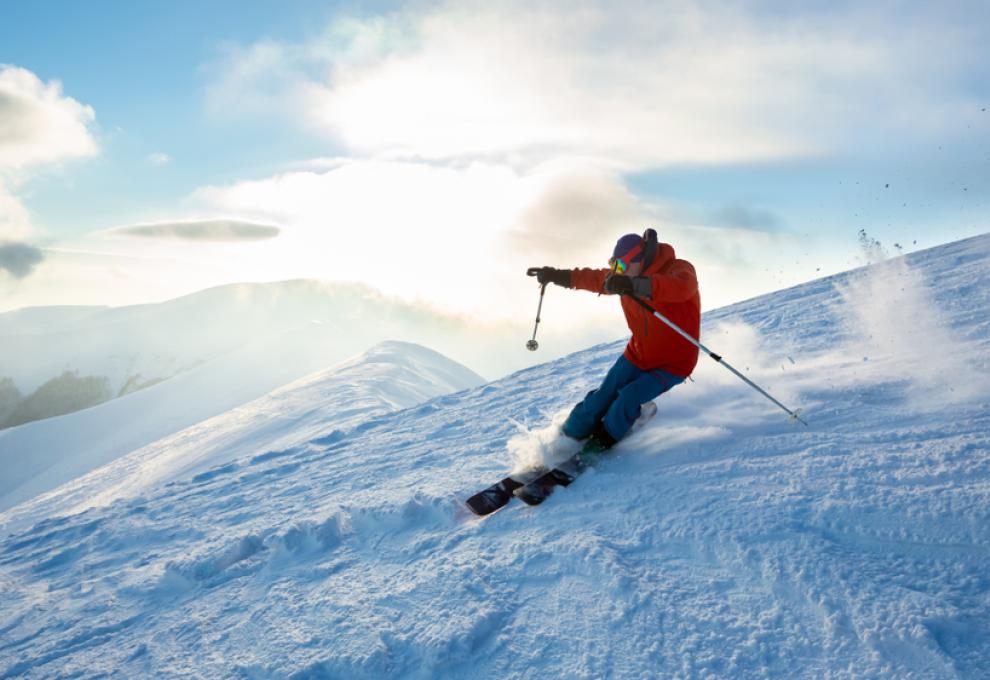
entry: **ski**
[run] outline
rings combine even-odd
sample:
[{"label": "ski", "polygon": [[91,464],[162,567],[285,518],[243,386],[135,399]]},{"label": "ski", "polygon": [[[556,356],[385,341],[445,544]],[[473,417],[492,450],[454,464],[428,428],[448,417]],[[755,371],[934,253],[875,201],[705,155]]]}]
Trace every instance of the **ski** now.
[{"label": "ski", "polygon": [[581,474],[607,452],[587,446],[577,454],[524,485],[518,486],[512,494],[530,506],[538,505],[551,495],[558,486],[565,487],[569,485]]},{"label": "ski", "polygon": [[[537,477],[526,484],[516,487],[512,493],[521,500],[531,506],[540,504],[555,491],[558,486],[565,487],[569,485],[589,467],[609,452],[588,441],[578,453]],[[657,414],[657,405],[651,401],[642,405],[640,415],[630,430],[630,434],[639,430]]]},{"label": "ski", "polygon": [[547,469],[542,467],[508,476],[467,499],[465,503],[470,510],[477,515],[484,516],[492,513],[508,504],[512,499],[515,491],[541,476]]},{"label": "ski", "polygon": [[[599,458],[603,452],[592,448],[586,444],[577,454],[549,469],[543,466],[523,471],[506,477],[467,499],[465,503],[474,514],[484,516],[492,513],[506,506],[515,496],[532,506],[538,504],[551,494],[556,486],[567,486],[582,472]],[[640,415],[629,432],[636,432],[657,414],[656,404],[651,401],[642,405]]]}]

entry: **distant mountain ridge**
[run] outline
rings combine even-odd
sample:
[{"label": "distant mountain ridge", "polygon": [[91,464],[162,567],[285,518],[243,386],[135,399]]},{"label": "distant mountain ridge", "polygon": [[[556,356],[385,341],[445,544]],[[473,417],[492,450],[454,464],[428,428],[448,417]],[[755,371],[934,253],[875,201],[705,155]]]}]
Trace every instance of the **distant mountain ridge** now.
[{"label": "distant mountain ridge", "polygon": [[[0,432],[0,513],[142,448],[136,459],[140,465],[166,454],[174,470],[167,474],[180,474],[195,465],[215,465],[217,447],[235,451],[226,432],[240,427],[257,438],[294,443],[310,433],[347,425],[357,420],[413,405],[432,397],[482,384],[484,379],[469,369],[423,346],[393,341],[382,343],[339,365],[296,379],[306,365],[293,362],[310,344],[330,341],[316,324],[249,347],[137,393],[80,412],[28,424]],[[237,409],[257,391],[267,395]],[[142,484],[154,483],[162,474],[142,476]],[[285,353],[276,361],[264,361],[276,351]]]},{"label": "distant mountain ridge", "polygon": [[0,393],[0,428],[88,408],[189,371],[250,344],[295,329],[321,323],[347,330],[307,347],[307,369],[288,380],[346,359],[381,341],[404,337],[410,322],[436,334],[457,335],[458,322],[379,295],[372,288],[358,284],[331,284],[307,279],[269,283],[247,283],[219,286],[164,302],[118,307],[59,306],[27,308],[0,314],[0,380],[5,387]]}]

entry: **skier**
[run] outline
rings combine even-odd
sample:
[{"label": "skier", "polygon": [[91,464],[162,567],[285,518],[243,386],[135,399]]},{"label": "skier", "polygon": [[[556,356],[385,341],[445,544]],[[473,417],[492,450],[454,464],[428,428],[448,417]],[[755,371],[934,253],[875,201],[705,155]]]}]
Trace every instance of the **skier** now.
[{"label": "skier", "polygon": [[[800,416],[800,410],[792,411],[700,342],[700,299],[695,269],[689,262],[677,258],[670,244],[658,243],[656,231],[648,228],[643,236],[625,234],[615,245],[608,269],[583,269],[563,270],[550,267],[531,267],[526,274],[536,277],[542,288],[536,321],[538,325],[544,289],[550,283],[566,287],[622,296],[622,305],[632,336],[625,350],[608,372],[600,387],[590,392],[572,410],[562,427],[563,435],[586,441],[577,454],[549,469],[542,467],[515,472],[468,498],[465,502],[469,510],[482,517],[503,508],[514,496],[531,505],[539,505],[559,486],[568,486],[607,449],[626,436],[642,411],[641,406],[684,381],[694,370],[701,350],[789,414],[792,420],[807,424]],[[536,350],[535,330],[527,348]]]},{"label": "skier", "polygon": [[607,269],[561,269],[542,267],[533,270],[540,284],[551,283],[564,287],[622,296],[621,304],[632,336],[623,353],[608,372],[600,387],[592,391],[573,408],[562,428],[564,435],[586,441],[584,451],[600,451],[610,448],[625,436],[640,413],[641,404],[648,402],[686,380],[697,364],[698,348],[679,335],[628,296],[634,296],[650,302],[653,307],[697,340],[700,332],[700,299],[695,269],[688,261],[676,258],[673,247],[665,243],[658,243],[656,231],[648,228],[643,236],[628,233],[617,240]]}]

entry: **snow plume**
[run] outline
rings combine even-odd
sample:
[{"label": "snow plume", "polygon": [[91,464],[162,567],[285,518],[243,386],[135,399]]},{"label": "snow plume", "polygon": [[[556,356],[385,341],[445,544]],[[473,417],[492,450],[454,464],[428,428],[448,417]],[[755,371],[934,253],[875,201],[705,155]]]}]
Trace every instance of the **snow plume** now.
[{"label": "snow plume", "polygon": [[865,229],[861,229],[858,233],[858,238],[861,251],[861,257],[866,265],[877,264],[888,259],[889,255],[886,249],[879,240],[868,235]]},{"label": "snow plume", "polygon": [[[745,376],[766,390],[791,409],[802,408],[801,393],[809,367],[803,359],[799,367],[792,358],[796,353],[782,335],[730,317],[702,329],[702,342]],[[711,360],[702,352],[692,380],[674,389],[660,401],[662,412],[683,408],[683,412],[674,411],[671,415],[677,417],[689,417],[700,412],[698,437],[703,438],[719,435],[717,431],[731,421],[739,425],[760,421],[764,418],[778,418],[786,416],[725,367]]]},{"label": "snow plume", "polygon": [[911,265],[906,257],[887,258],[887,253],[881,244],[860,231],[860,240],[865,258],[874,264],[851,275],[836,287],[841,303],[836,309],[849,341],[843,348],[843,353],[863,364],[863,369],[871,380],[908,381],[911,399],[930,406],[957,402],[990,392],[990,381],[973,368],[972,361],[978,354],[952,330],[942,310],[942,302],[936,299],[936,292],[927,282],[924,273]]},{"label": "snow plume", "polygon": [[517,472],[532,467],[551,464],[568,458],[579,450],[581,443],[562,434],[561,428],[570,412],[569,408],[555,413],[550,420],[550,424],[544,427],[530,430],[518,423],[519,433],[510,439],[507,446],[513,461],[513,471]]},{"label": "snow plume", "polygon": [[[721,322],[711,329],[705,329],[703,341],[711,345],[711,349],[727,359],[732,365],[745,374],[759,375],[778,370],[781,364],[787,361],[785,356],[787,352],[781,346],[776,346],[755,327],[739,320],[734,319]],[[702,354],[699,360],[699,365],[712,370],[710,378],[713,383],[723,385],[736,385],[739,379],[724,368],[718,367],[710,362],[700,362],[706,356]]]}]

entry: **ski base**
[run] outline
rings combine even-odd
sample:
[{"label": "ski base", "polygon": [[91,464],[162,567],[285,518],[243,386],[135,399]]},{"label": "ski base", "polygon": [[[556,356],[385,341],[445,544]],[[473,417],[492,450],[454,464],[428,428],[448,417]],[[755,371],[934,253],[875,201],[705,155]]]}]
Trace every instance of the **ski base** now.
[{"label": "ski base", "polygon": [[602,456],[605,451],[599,450],[593,450],[586,447],[576,455],[528,483],[518,488],[513,492],[516,497],[529,505],[538,505],[553,493],[557,487],[567,487],[582,473]]},{"label": "ski base", "polygon": [[476,515],[483,516],[493,513],[508,504],[514,496],[514,492],[544,474],[545,468],[527,471],[512,476],[508,476],[464,501],[468,508]]}]

